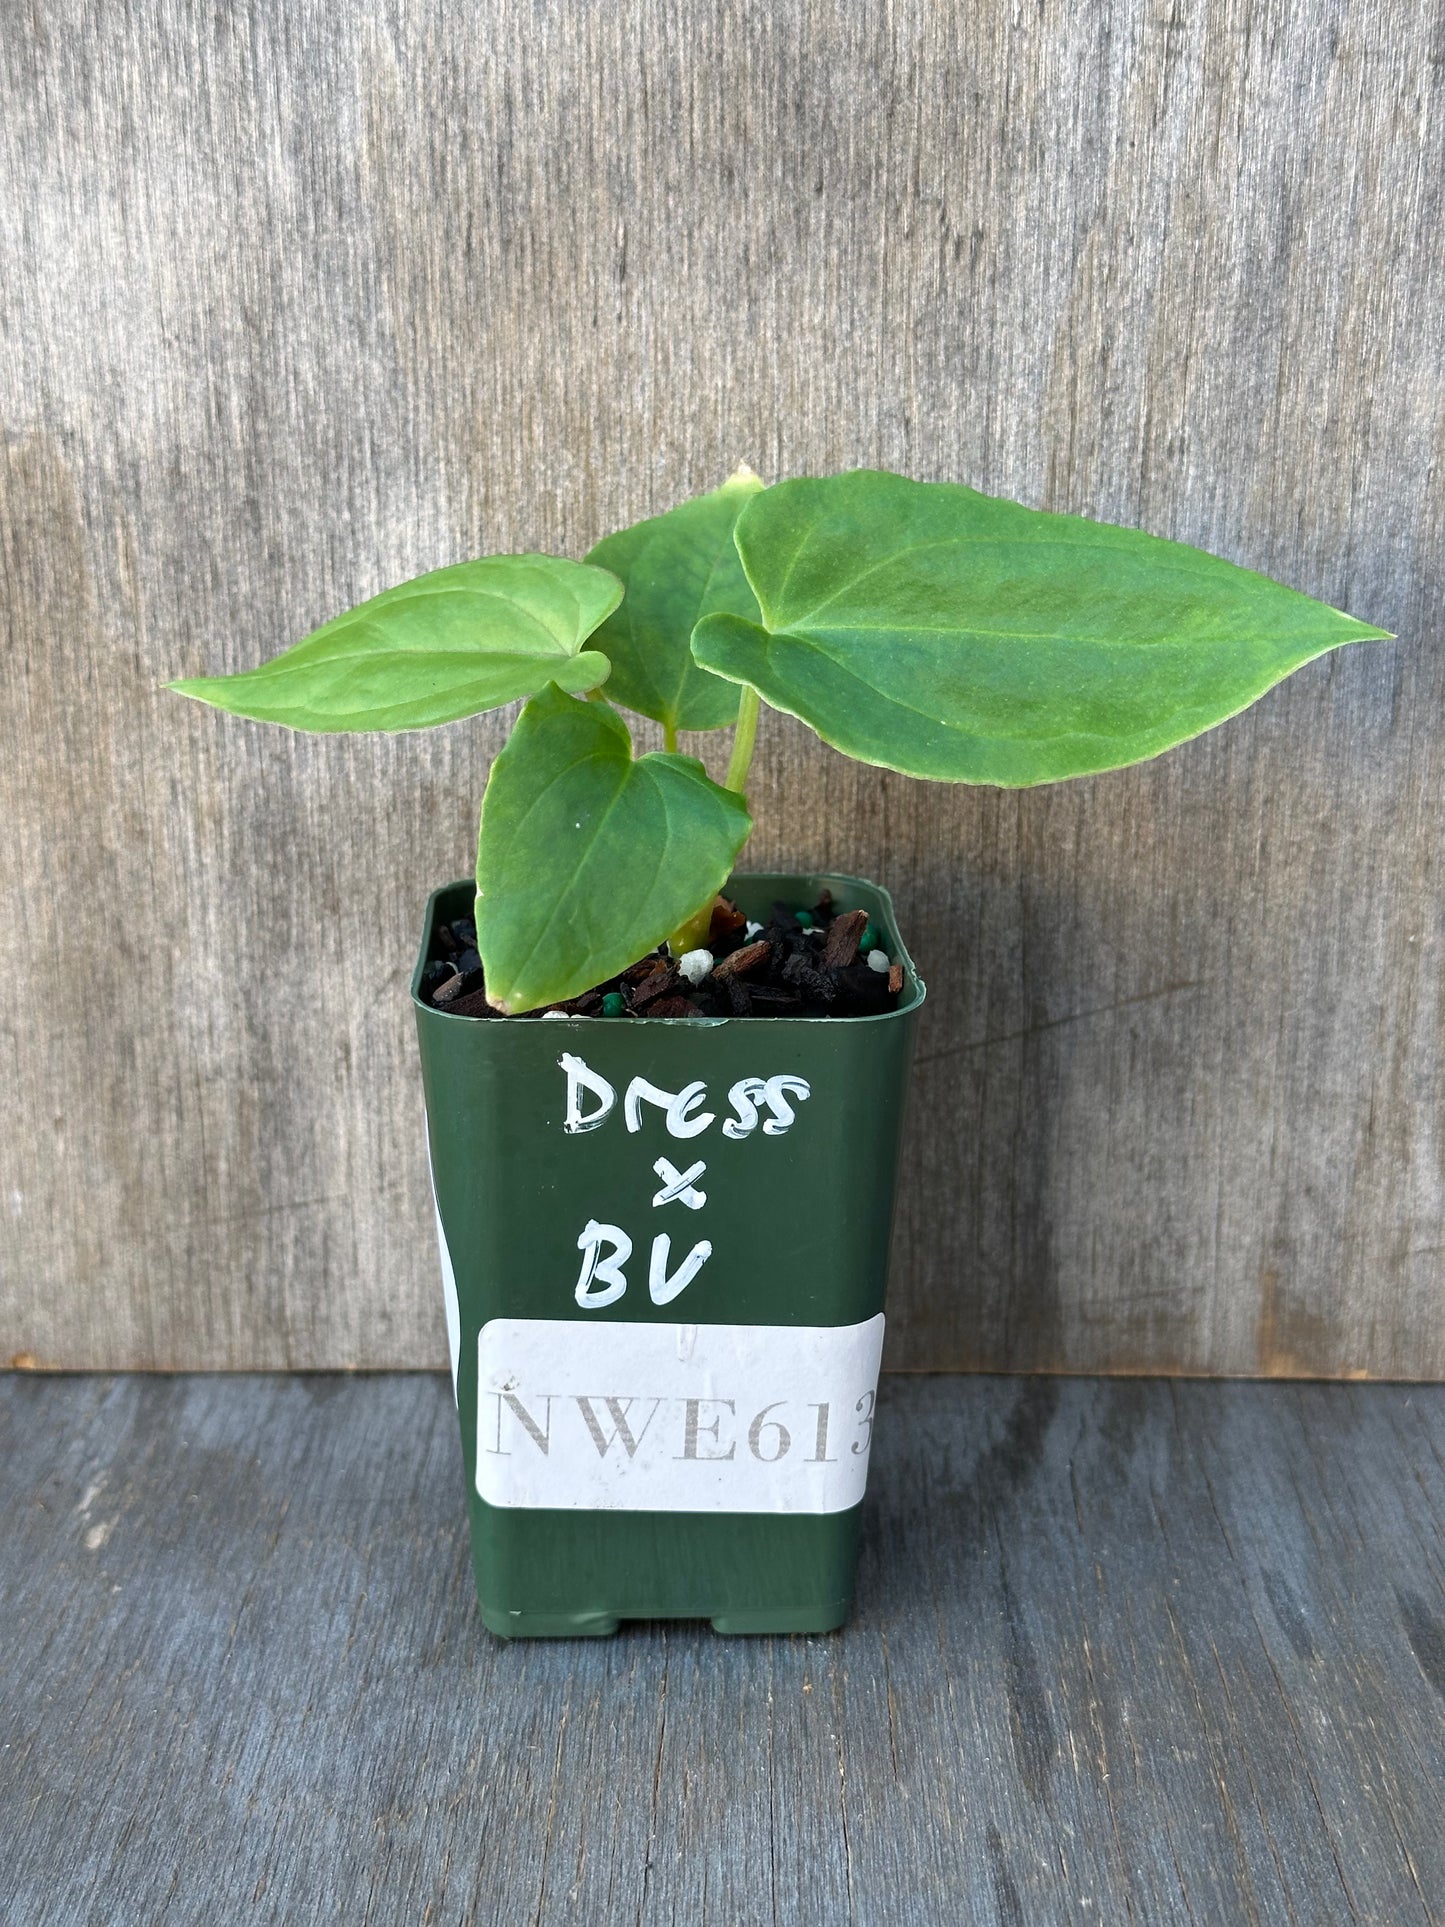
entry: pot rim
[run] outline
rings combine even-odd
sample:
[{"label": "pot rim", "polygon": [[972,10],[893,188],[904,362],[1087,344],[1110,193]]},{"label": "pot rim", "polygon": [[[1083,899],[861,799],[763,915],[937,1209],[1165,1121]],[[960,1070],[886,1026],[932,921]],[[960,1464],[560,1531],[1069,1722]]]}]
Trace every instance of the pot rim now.
[{"label": "pot rim", "polygon": [[[891,894],[884,886],[847,873],[824,871],[789,872],[770,871],[735,871],[723,886],[724,892],[733,881],[787,884],[806,882],[810,888],[856,887],[879,898],[889,937],[891,957],[903,965],[905,976],[904,994],[891,1010],[865,1015],[842,1017],[823,1016],[711,1017],[700,1014],[694,1018],[650,1018],[627,1014],[619,1017],[567,1015],[553,1021],[585,1026],[604,1025],[646,1026],[659,1030],[674,1030],[689,1025],[708,1029],[731,1024],[764,1025],[770,1030],[789,1025],[855,1026],[888,1023],[917,1013],[928,993],[900,932]],[[460,878],[433,890],[427,900],[420,948],[410,987],[411,1002],[427,1019],[468,1026],[491,1021],[437,1009],[421,997],[421,979],[427,964],[440,901],[460,889],[476,892],[473,878]],[[508,1022],[524,1021],[533,1013],[523,1013]]]}]

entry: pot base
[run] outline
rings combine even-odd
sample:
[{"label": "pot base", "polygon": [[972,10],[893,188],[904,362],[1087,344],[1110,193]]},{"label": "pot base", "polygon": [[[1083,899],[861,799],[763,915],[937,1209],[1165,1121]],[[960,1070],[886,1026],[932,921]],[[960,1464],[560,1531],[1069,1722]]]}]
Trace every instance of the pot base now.
[{"label": "pot base", "polygon": [[706,1621],[725,1634],[823,1634],[842,1626],[847,1616],[858,1552],[862,1506],[829,1515],[761,1515],[576,1511],[510,1511],[492,1507],[474,1496],[472,1503],[472,1553],[482,1618],[489,1631],[506,1638],[610,1637],[623,1625],[664,1620]]},{"label": "pot base", "polygon": [[[504,1639],[537,1638],[599,1638],[615,1636],[624,1621],[609,1615],[585,1612],[557,1613],[502,1612],[482,1605],[481,1618],[489,1633]],[[838,1630],[847,1620],[851,1600],[845,1597],[823,1606],[802,1610],[740,1612],[711,1617],[710,1624],[715,1633],[734,1636],[824,1635]]]}]

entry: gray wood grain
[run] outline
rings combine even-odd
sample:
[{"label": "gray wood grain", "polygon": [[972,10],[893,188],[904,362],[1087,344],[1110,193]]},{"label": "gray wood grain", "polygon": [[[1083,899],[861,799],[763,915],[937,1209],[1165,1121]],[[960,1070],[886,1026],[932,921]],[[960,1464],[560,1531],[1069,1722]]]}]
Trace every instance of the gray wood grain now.
[{"label": "gray wood grain", "polygon": [[851,868],[889,883],[932,988],[900,1216],[889,1359],[895,1366],[1445,1376],[1440,873],[1441,736],[1442,158],[1438,11],[1401,0],[1111,0],[1089,7],[623,4],[219,8],[10,3],[0,33],[0,920],[0,1354],[77,1367],[432,1365],[444,1359],[405,982],[426,890],[467,869],[496,719],[396,741],[304,741],[204,713],[159,691],[167,675],[250,665],[340,607],[416,571],[480,551],[534,546],[571,552],[749,461],[768,475],[876,462],[1199,541],[1399,631],[1401,641],[1313,665],[1249,715],[1150,767],[1022,796],[953,792],[851,767],[784,719],[768,718],[758,761],[756,863]]},{"label": "gray wood grain", "polygon": [[925,1377],[885,1383],[855,1619],[837,1638],[728,1641],[695,1624],[627,1627],[615,1641],[505,1645],[481,1631],[472,1595],[450,1386],[430,1376],[324,1377],[0,1378],[0,1811],[0,1917],[38,1927],[214,1920],[685,1923],[1113,1923],[1405,1927],[1445,1920],[1445,1389]]}]

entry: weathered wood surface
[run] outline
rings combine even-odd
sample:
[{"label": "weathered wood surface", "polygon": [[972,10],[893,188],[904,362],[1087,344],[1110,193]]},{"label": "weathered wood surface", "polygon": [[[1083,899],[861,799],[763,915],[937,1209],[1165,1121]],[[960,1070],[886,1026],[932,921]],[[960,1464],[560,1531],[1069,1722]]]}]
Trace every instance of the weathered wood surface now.
[{"label": "weathered wood surface", "polygon": [[629,1627],[614,1641],[507,1646],[481,1631],[471,1590],[453,1409],[446,1381],[429,1377],[85,1380],[0,1379],[0,1839],[0,1918],[34,1927],[105,1921],[673,1923],[1112,1923],[1402,1927],[1445,1920],[1445,1389],[962,1378],[885,1382],[855,1621],[837,1638],[726,1641],[695,1625]]},{"label": "weathered wood surface", "polygon": [[348,602],[419,570],[489,548],[585,549],[600,533],[716,481],[743,457],[769,475],[874,462],[1131,522],[1219,549],[1399,631],[1401,640],[1314,665],[1248,716],[1149,768],[1022,796],[951,792],[853,768],[782,719],[768,719],[758,763],[756,862],[849,867],[890,883],[932,988],[899,1232],[890,1361],[902,1365],[1445,1376],[1440,848],[1442,813],[1442,77],[1436,11],[1401,0],[1108,0],[1088,6],[806,0],[790,6],[496,4],[103,8],[7,6],[0,39],[0,1073],[9,1102],[0,1143],[0,1353],[77,1366],[436,1364],[444,1358],[405,981],[426,889],[467,869],[495,720],[396,741],[304,741],[204,713],[158,691],[166,675],[249,665]]}]

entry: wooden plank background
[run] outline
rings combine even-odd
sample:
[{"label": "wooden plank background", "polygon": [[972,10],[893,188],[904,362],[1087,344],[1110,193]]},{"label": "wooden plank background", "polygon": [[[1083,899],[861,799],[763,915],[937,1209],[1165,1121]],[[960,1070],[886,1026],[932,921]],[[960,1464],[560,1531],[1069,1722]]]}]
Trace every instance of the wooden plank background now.
[{"label": "wooden plank background", "polygon": [[4,695],[0,718],[1,1355],[77,1367],[437,1365],[444,1356],[405,978],[427,888],[466,869],[496,719],[402,740],[312,741],[210,715],[159,692],[166,675],[246,666],[348,603],[415,572],[485,550],[565,550],[717,481],[741,458],[770,476],[873,462],[1149,527],[1276,573],[1401,635],[1311,667],[1248,716],[1150,767],[1028,795],[953,792],[851,767],[786,720],[768,717],[758,762],[756,862],[853,868],[890,884],[931,988],[899,1226],[889,1359],[897,1367],[1444,1375],[1440,967],[1442,275],[1441,11],[1406,0],[1106,0],[1094,5],[796,0],[795,5],[521,0],[220,8],[8,3],[0,33],[0,530]]}]

